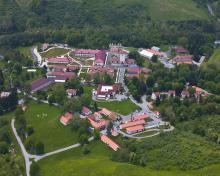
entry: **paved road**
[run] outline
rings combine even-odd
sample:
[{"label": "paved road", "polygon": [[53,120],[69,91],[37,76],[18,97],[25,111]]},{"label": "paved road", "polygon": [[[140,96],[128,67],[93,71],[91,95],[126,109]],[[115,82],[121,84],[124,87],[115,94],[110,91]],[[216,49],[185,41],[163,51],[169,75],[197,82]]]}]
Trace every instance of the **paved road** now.
[{"label": "paved road", "polygon": [[118,83],[122,83],[123,85],[124,81],[125,73],[125,69],[126,68],[122,67],[118,69],[118,76],[117,81]]},{"label": "paved road", "polygon": [[32,55],[34,59],[38,64],[38,66],[42,66],[42,58],[40,54],[38,53],[37,46],[34,46],[31,50]]},{"label": "paved road", "polygon": [[[40,155],[33,155],[28,153],[25,148],[22,141],[19,136],[16,130],[15,125],[15,119],[12,119],[11,123],[11,127],[15,136],[20,147],[22,152],[22,154],[25,160],[26,174],[28,176],[30,176],[30,169],[31,163],[32,165],[31,159],[34,159],[36,162],[42,159],[59,153],[70,150],[71,149],[76,148],[81,146],[81,144],[79,143],[74,144],[70,146],[59,149],[52,152],[47,153]],[[89,140],[90,143],[93,139],[94,141],[94,137],[90,137]]]},{"label": "paved road", "polygon": [[[63,148],[56,150],[52,152],[46,153],[42,155],[35,155],[35,158],[34,159],[36,162],[42,159],[50,156],[53,155],[66,151],[74,148],[80,147],[82,145],[80,143],[76,143],[76,144]],[[90,142],[95,139],[93,138],[95,137],[91,137],[87,140]]]},{"label": "paved road", "polygon": [[30,159],[33,158],[35,157],[33,157],[27,153],[27,152],[18,134],[17,133],[15,126],[15,119],[12,119],[11,124],[12,129],[15,136],[20,147],[25,160],[26,174],[28,176],[30,176],[30,169],[31,163]]}]

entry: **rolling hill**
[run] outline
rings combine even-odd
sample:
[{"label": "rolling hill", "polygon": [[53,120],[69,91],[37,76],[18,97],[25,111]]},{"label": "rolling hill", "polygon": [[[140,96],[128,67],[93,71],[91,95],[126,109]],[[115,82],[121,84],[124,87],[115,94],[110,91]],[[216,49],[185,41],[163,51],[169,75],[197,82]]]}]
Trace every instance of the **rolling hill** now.
[{"label": "rolling hill", "polygon": [[[120,0],[88,0],[90,1],[84,0],[29,0],[30,1],[24,0],[0,0],[0,11],[1,17],[6,17],[17,18],[14,16],[22,17],[24,23],[30,22],[35,23],[36,18],[44,25],[54,24],[55,25],[68,25],[80,27],[87,25],[97,26],[102,25],[113,25],[123,23],[146,23],[149,19],[153,19],[155,21],[163,21],[170,20],[168,21],[192,20],[196,19],[203,20],[207,20],[209,19],[207,11],[201,7],[200,7],[192,0],[184,0],[186,1],[178,0]],[[25,15],[30,14],[29,18]],[[37,26],[40,24],[35,24],[33,25]]]}]

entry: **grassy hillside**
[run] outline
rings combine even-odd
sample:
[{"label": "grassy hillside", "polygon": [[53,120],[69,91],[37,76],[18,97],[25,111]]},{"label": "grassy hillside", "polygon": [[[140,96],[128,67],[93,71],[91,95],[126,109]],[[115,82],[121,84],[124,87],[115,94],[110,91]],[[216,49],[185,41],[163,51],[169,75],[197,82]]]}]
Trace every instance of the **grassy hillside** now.
[{"label": "grassy hillside", "polygon": [[[86,0],[70,0],[58,1],[54,0],[52,1],[48,1],[46,7],[44,8],[45,12],[49,17],[52,21],[56,21],[60,19],[67,23],[65,20],[82,22],[90,24],[97,24],[106,22],[106,24],[110,24],[120,22],[134,22],[134,18],[138,21],[143,21],[150,17],[154,20],[180,20],[203,19],[208,19],[208,15],[206,10],[199,8],[196,3],[191,0],[182,1],[182,0],[145,0],[96,0],[84,1]],[[52,15],[57,17],[52,19],[51,14]]]},{"label": "grassy hillside", "polygon": [[219,172],[220,172],[219,165],[213,165],[206,167],[202,169],[196,170],[183,171],[175,168],[168,170],[159,170],[153,169],[149,166],[143,167],[133,165],[125,163],[120,163],[112,161],[109,158],[112,152],[107,146],[100,142],[97,142],[89,144],[89,148],[91,153],[87,155],[82,155],[82,149],[74,149],[70,151],[66,152],[44,159],[39,163],[42,171],[42,175],[51,176],[79,176],[77,175],[84,176],[97,176],[101,175],[108,176],[138,176],[136,175],[143,176],[177,176],[175,175],[182,176],[196,176],[194,175],[205,176],[209,175],[212,176],[218,176]]},{"label": "grassy hillside", "polygon": [[213,54],[208,61],[208,62],[205,63],[204,67],[208,67],[212,65],[216,67],[216,68],[220,68],[220,47],[219,47],[217,48],[216,48]]},{"label": "grassy hillside", "polygon": [[201,19],[208,19],[208,16],[206,10],[199,8],[196,3],[191,0],[183,0],[185,1],[179,0],[162,0],[164,1],[158,0],[149,0],[148,3],[148,7],[150,15],[153,19],[154,20],[182,20]]},{"label": "grassy hillside", "polygon": [[[46,25],[50,24],[59,25],[64,24],[73,25],[79,27],[87,25],[91,25],[95,26],[104,24],[109,26],[109,25],[125,23],[146,23],[147,19],[151,18],[154,20],[180,20],[203,19],[208,19],[208,13],[203,9],[198,7],[196,3],[191,0],[182,1],[182,0],[136,0],[88,0],[62,0],[64,1],[56,0],[10,0],[6,1],[4,0],[0,0],[0,14],[5,15],[11,14],[16,15],[24,18],[20,21],[28,21],[29,24],[34,23],[38,23],[34,20],[39,20]],[[26,14],[29,14],[29,18],[27,18]]]}]

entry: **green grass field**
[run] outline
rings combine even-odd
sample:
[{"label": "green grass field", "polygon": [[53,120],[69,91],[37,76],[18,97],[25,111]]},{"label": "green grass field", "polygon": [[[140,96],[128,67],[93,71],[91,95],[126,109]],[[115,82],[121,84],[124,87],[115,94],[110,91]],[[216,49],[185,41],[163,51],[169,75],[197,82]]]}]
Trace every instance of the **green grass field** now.
[{"label": "green grass field", "polygon": [[174,20],[178,21],[183,20],[202,19],[208,19],[208,14],[206,10],[201,8],[197,7],[196,3],[195,3],[191,0],[150,0],[146,3],[148,3],[148,8],[151,18],[156,21],[159,20]]},{"label": "green grass field", "polygon": [[100,142],[92,142],[89,146],[91,153],[86,156],[82,154],[81,148],[74,149],[42,160],[39,163],[42,173],[42,175],[49,176],[109,176],[178,176],[219,176],[220,169],[220,165],[214,165],[198,170],[186,171],[182,171],[175,169],[168,171],[158,170],[154,170],[149,167],[142,167],[129,164],[125,163],[114,162],[109,159],[112,151],[104,144]]},{"label": "green grass field", "polygon": [[[26,113],[25,112],[25,117],[27,121],[27,125],[33,126],[34,130],[34,134],[28,138],[36,142],[43,142],[45,146],[45,151],[47,152],[64,147],[77,143],[77,137],[76,133],[72,132],[69,126],[63,126],[59,121],[59,116],[62,114],[60,109],[57,108],[53,106],[51,106],[47,104],[38,104],[34,102],[30,102],[28,105],[28,109]],[[43,114],[47,114],[47,116],[43,116]]]},{"label": "green grass field", "polygon": [[31,47],[19,47],[15,49],[19,51],[25,56],[31,58],[32,56],[31,51]]},{"label": "green grass field", "polygon": [[120,101],[104,102],[99,102],[97,103],[99,107],[106,108],[112,111],[123,115],[127,115],[136,110],[140,108],[129,100],[124,100],[126,101]]},{"label": "green grass field", "polygon": [[205,63],[203,67],[205,67],[203,68],[210,66],[208,65],[213,65],[217,67],[215,68],[219,68],[220,66],[220,47],[219,47],[217,48],[216,48],[213,54],[209,59],[208,62]]},{"label": "green grass field", "polygon": [[47,58],[59,56],[63,55],[67,53],[68,53],[69,50],[61,48],[54,48],[56,49],[52,49],[47,52],[41,54],[41,55],[43,58]]}]

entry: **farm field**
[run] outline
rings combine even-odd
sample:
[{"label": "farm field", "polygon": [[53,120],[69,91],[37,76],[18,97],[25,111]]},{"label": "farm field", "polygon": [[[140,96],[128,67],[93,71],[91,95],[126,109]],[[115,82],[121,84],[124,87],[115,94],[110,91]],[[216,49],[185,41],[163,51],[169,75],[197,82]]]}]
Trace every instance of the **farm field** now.
[{"label": "farm field", "polygon": [[47,58],[59,56],[63,55],[67,53],[69,52],[67,51],[71,51],[70,50],[62,48],[54,48],[56,49],[52,49],[46,52],[41,54],[41,55],[43,58]]},{"label": "farm field", "polygon": [[173,169],[169,171],[157,170],[152,169],[149,167],[142,167],[129,164],[125,163],[121,163],[112,161],[108,158],[111,156],[111,150],[105,145],[100,142],[93,142],[87,146],[89,149],[91,154],[85,155],[82,154],[82,149],[80,148],[75,149],[41,160],[39,163],[41,169],[42,175],[51,176],[79,176],[77,175],[84,176],[97,176],[101,175],[108,176],[158,176],[196,176],[194,175],[205,176],[209,175],[212,176],[218,176],[220,171],[219,165],[214,165],[198,170],[186,171],[182,171],[177,169]]},{"label": "farm field", "polygon": [[152,0],[148,1],[148,8],[150,15],[153,20],[175,20],[179,21],[182,20],[201,19],[208,19],[208,14],[206,10],[201,8],[197,7],[196,3],[191,0],[183,0],[185,1],[179,0],[162,0],[164,1],[158,0]]},{"label": "farm field", "polygon": [[48,105],[49,104],[39,104],[31,101],[28,105],[28,109],[25,114],[24,113],[27,123],[28,126],[32,126],[34,128],[34,132],[28,139],[28,140],[32,140],[36,142],[40,142],[44,143],[45,147],[45,152],[47,152],[51,151],[77,143],[77,134],[71,131],[70,127],[68,126],[63,126],[59,121],[59,117],[62,113],[61,110],[56,107]]},{"label": "farm field", "polygon": [[98,106],[104,108],[106,108],[112,111],[123,115],[127,115],[136,110],[140,108],[129,100],[123,100],[125,101],[120,101],[104,102],[97,102]]}]

